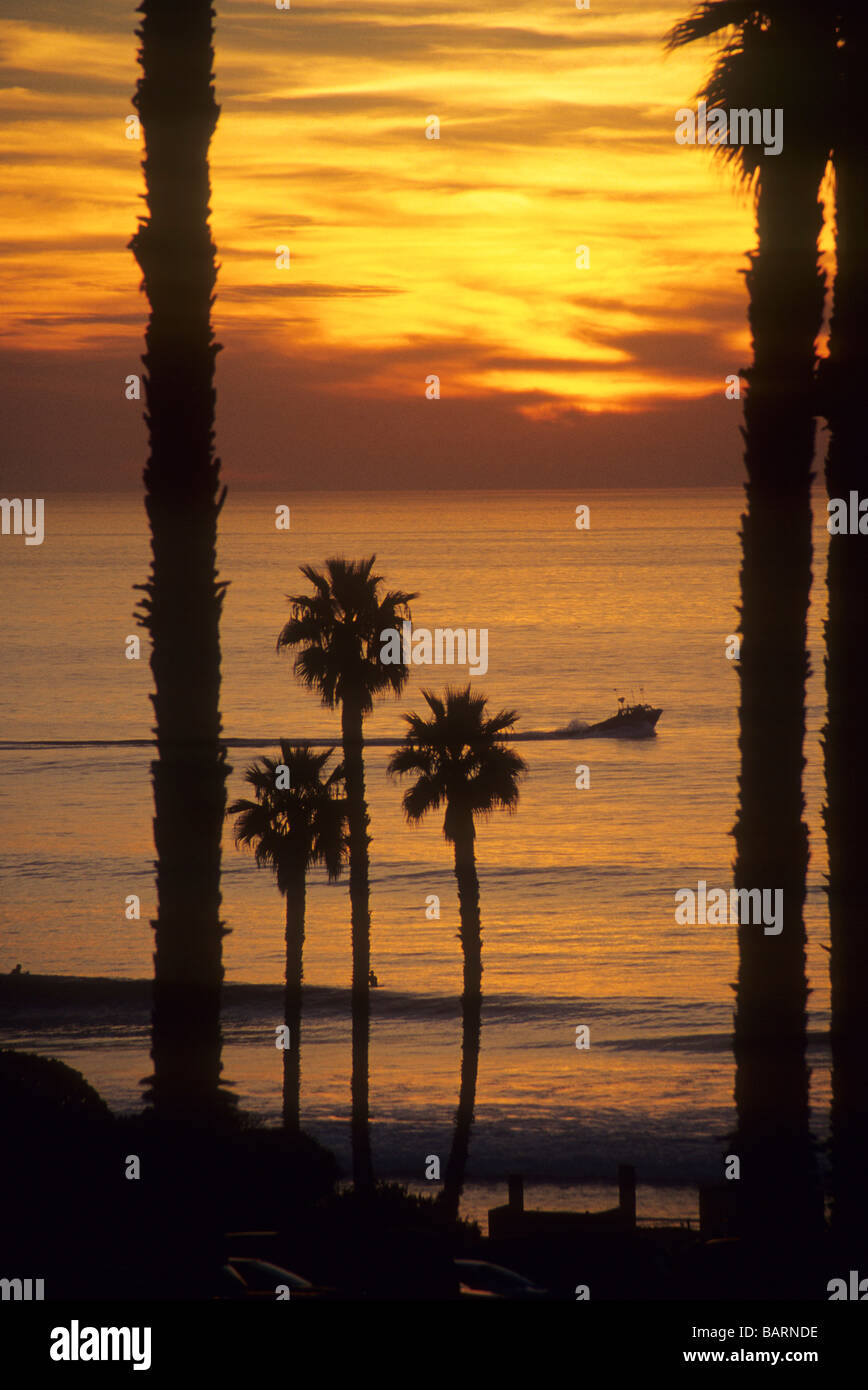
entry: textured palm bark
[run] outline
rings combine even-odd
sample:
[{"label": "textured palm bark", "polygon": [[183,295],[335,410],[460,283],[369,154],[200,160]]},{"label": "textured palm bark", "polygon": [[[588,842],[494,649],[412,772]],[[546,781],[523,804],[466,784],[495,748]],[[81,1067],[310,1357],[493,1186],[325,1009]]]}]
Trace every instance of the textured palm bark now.
[{"label": "textured palm bark", "polygon": [[141,7],[141,76],[135,99],[146,139],[145,177],[148,214],[130,244],[142,269],[150,309],[144,363],[150,453],[144,475],[152,544],[152,564],[141,619],[150,632],[157,756],[153,765],[157,901],[151,1095],[155,1109],[164,1116],[188,1119],[220,1109],[222,943],[220,866],[227,769],[221,739],[219,621],[224,588],[216,574],[219,461],[214,458],[214,344],[210,316],[216,274],[215,249],[210,233],[208,148],[218,115],[212,84],[213,11],[208,0],[145,0]]},{"label": "textured palm bark", "polygon": [[346,699],[342,706],[342,731],[347,809],[352,948],[351,1010],[352,1022],[351,1136],[354,1185],[357,1190],[371,1192],[374,1183],[369,1110],[370,967],[369,819],[366,802],[363,755],[363,721],[361,709]]},{"label": "textured palm bark", "polygon": [[300,1126],[301,1051],[302,997],[306,899],[306,875],[304,863],[293,869],[286,899],[284,1022],[289,1031],[289,1048],[283,1051],[283,1124],[287,1132],[298,1133]]},{"label": "textured palm bark", "polygon": [[757,214],[758,246],[747,274],[754,353],[744,414],[747,510],[742,528],[739,806],[736,827],[736,887],[783,889],[783,931],[767,936],[762,925],[742,924],[738,930],[739,960],[734,1027],[738,1153],[742,1159],[740,1187],[742,1229],[782,1250],[788,1243],[815,1235],[823,1213],[809,1124],[806,1049],[805,901],[808,842],[802,787],[805,730],[806,634],[812,559],[810,488],[815,437],[813,370],[823,303],[823,281],[818,269],[817,242],[823,213],[817,195],[823,165],[813,168],[793,138],[786,152],[765,163]]},{"label": "textured palm bark", "polygon": [[457,1219],[467,1166],[474,1113],[481,1039],[482,1011],[482,951],[479,883],[475,860],[475,832],[472,816],[468,813],[457,826],[455,844],[455,875],[458,887],[460,922],[460,935],[463,957],[462,1026],[462,1053],[459,1098],[453,1141],[444,1181],[443,1206],[447,1219]]},{"label": "textured palm bark", "polygon": [[[830,535],[828,564],[829,612],[826,626],[828,718],[824,738],[827,797],[825,816],[829,855],[830,956],[833,1076],[831,1135],[834,1232],[853,1260],[864,1260],[868,1244],[868,882],[865,859],[868,782],[868,721],[865,714],[868,668],[868,535]],[[861,5],[848,7],[845,20],[845,101],[840,142],[835,155],[836,185],[837,269],[828,366],[825,376],[825,410],[832,435],[825,468],[829,497],[848,500],[851,490],[868,497],[868,464],[865,447],[864,396],[868,372],[868,173],[860,127],[863,81],[868,53],[868,20]]]}]

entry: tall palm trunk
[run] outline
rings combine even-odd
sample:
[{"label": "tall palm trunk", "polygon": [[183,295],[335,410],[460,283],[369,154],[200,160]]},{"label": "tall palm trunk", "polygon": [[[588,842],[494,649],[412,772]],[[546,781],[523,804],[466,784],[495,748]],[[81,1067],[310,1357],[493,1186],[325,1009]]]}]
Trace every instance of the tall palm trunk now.
[{"label": "tall palm trunk", "polygon": [[148,215],[131,241],[151,307],[144,358],[150,453],[144,476],[152,543],[152,565],[140,618],[151,634],[157,759],[153,764],[157,901],[151,1094],[155,1110],[165,1116],[213,1115],[220,1102],[221,1047],[220,1010],[223,929],[220,920],[220,853],[227,769],[221,743],[219,618],[225,586],[215,579],[219,468],[213,449],[215,345],[209,316],[216,277],[214,246],[209,229],[209,144],[218,116],[212,85],[213,12],[209,0],[143,0],[140,55],[143,71],[135,99],[147,142],[145,169]]},{"label": "tall palm trunk", "polygon": [[354,1184],[357,1190],[371,1192],[374,1184],[369,1121],[370,956],[369,856],[368,814],[365,793],[363,750],[363,720],[361,707],[346,699],[342,706],[342,728],[349,850],[349,882],[351,907],[352,961],[351,1003],[352,1025],[351,1137]]},{"label": "tall palm trunk", "polygon": [[285,1131],[298,1133],[300,1126],[301,1040],[303,965],[306,900],[306,871],[303,863],[293,868],[286,896],[286,930],[285,934],[286,958],[284,1004],[284,1022],[289,1031],[289,1047],[283,1052],[283,1122]]},{"label": "tall palm trunk", "polygon": [[[831,1125],[832,1141],[833,1220],[835,1233],[853,1259],[864,1259],[868,1243],[868,1064],[868,884],[865,872],[866,802],[868,795],[868,727],[864,713],[868,684],[868,536],[831,535],[828,561],[829,615],[826,627],[828,718],[825,734],[827,793],[825,816],[829,854],[833,1084]],[[836,155],[837,268],[825,411],[832,435],[825,469],[829,496],[849,500],[850,490],[868,495],[864,429],[864,395],[868,372],[868,181],[861,129],[861,104],[868,49],[868,21],[860,4],[846,8],[844,31],[845,88]]]},{"label": "tall palm trunk", "polygon": [[454,1221],[458,1216],[468,1157],[475,1102],[481,1039],[482,1011],[482,952],[479,884],[475,860],[475,829],[471,813],[465,813],[457,823],[455,833],[455,875],[458,887],[460,922],[460,936],[464,962],[462,1004],[462,1056],[459,1098],[453,1142],[446,1170],[443,1199],[446,1216]]},{"label": "tall palm trunk", "polygon": [[757,213],[758,247],[747,273],[754,354],[745,409],[747,515],[743,517],[741,588],[740,802],[736,826],[736,887],[783,889],[783,928],[780,935],[766,935],[762,925],[740,924],[734,1040],[743,1231],[771,1242],[774,1250],[814,1232],[823,1215],[809,1130],[804,909],[808,847],[802,784],[807,659],[806,632],[812,561],[810,485],[815,433],[813,414],[814,343],[821,323],[824,290],[816,256],[823,211],[816,196],[824,166],[812,167],[801,142],[790,135],[786,152],[765,161]]}]

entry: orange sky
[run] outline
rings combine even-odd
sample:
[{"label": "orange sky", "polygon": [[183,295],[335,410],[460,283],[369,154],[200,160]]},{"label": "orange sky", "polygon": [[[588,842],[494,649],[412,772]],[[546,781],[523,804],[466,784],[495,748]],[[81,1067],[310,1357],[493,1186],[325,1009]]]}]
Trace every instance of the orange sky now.
[{"label": "orange sky", "polygon": [[[252,486],[298,480],[299,486],[498,486],[735,481],[740,478],[739,405],[723,400],[723,378],[748,360],[742,266],[753,239],[751,207],[706,149],[676,145],[674,111],[691,101],[713,49],[664,57],[662,37],[688,0],[594,0],[588,12],[570,2],[366,0],[340,5],[295,0],[282,12],[261,0],[217,4],[216,85],[222,111],[212,149],[212,225],[221,263],[214,325],[220,342],[217,439],[229,483]],[[147,447],[138,406],[123,399],[123,377],[137,370],[147,307],[128,243],[140,204],[142,144],[124,138],[137,71],[133,10],[100,0],[7,5],[0,33],[0,111],[8,147],[0,171],[0,364],[11,427],[3,490],[137,487]],[[440,376],[441,400],[425,400],[425,379]],[[275,246],[291,246],[290,268],[275,268]],[[424,138],[430,115],[440,118],[440,140]],[[590,247],[590,268],[575,268],[579,244]]]}]

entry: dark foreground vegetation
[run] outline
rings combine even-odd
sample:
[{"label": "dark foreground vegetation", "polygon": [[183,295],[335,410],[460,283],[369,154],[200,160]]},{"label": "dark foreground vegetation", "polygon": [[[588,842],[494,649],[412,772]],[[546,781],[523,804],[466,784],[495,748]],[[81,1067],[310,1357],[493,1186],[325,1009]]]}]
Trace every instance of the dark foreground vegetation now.
[{"label": "dark foreground vegetation", "polygon": [[[0,1125],[6,1138],[0,1159],[6,1204],[3,1220],[2,1276],[43,1278],[46,1299],[211,1299],[249,1296],[225,1270],[229,1259],[266,1261],[300,1275],[313,1286],[289,1297],[353,1299],[450,1299],[491,1296],[463,1288],[460,1260],[487,1261],[518,1271],[551,1298],[574,1301],[582,1285],[591,1299],[802,1298],[824,1302],[827,1282],[847,1271],[827,1232],[793,1260],[748,1239],[709,1241],[687,1228],[645,1230],[574,1218],[524,1234],[487,1240],[474,1223],[450,1220],[444,1201],[412,1194],[397,1184],[378,1183],[372,1195],[341,1188],[339,1169],[331,1153],[305,1135],[260,1126],[243,1115],[228,1119],[223,1130],[172,1129],[152,1116],[115,1117],[81,1075],[60,1062],[0,1049]],[[139,1159],[139,1178],[127,1177],[133,1158]],[[258,1295],[278,1298],[275,1284]]]}]

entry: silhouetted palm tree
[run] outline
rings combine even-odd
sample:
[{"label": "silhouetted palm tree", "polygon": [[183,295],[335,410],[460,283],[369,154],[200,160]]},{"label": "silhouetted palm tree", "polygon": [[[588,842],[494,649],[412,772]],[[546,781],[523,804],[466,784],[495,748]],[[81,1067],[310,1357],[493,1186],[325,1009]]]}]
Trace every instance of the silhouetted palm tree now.
[{"label": "silhouetted palm tree", "polygon": [[462,1004],[462,1058],[459,1100],[453,1144],[445,1176],[443,1203],[447,1217],[457,1219],[467,1162],[474,1108],[481,1034],[482,980],[482,947],[479,885],[475,856],[475,816],[486,816],[500,808],[514,810],[519,796],[518,783],[527,768],[522,758],[502,742],[502,736],[516,723],[517,713],[505,709],[490,717],[485,716],[486,698],[465,689],[447,688],[444,700],[427,691],[422,692],[433,717],[429,721],[414,713],[404,717],[409,727],[400,749],[389,759],[388,772],[394,775],[419,774],[403,796],[403,808],[409,821],[418,822],[429,812],[445,804],[444,837],[453,844],[460,916],[460,937],[464,961]]},{"label": "silhouetted palm tree", "polygon": [[209,0],[143,0],[140,59],[143,71],[134,100],[144,129],[147,215],[130,243],[142,271],[150,308],[144,362],[150,453],[144,475],[153,560],[138,618],[151,634],[157,760],[153,764],[157,899],[151,1095],[156,1112],[188,1120],[196,1113],[214,1114],[230,1098],[220,1091],[221,1058],[220,999],[223,976],[220,871],[227,768],[221,739],[219,622],[225,587],[216,577],[219,465],[213,447],[215,345],[209,318],[216,279],[215,250],[209,227],[209,144],[218,116],[213,87],[213,12]]},{"label": "silhouetted palm tree", "polygon": [[[831,534],[828,561],[829,615],[826,623],[828,720],[824,733],[827,797],[825,813],[829,855],[833,1088],[831,1121],[832,1145],[833,1227],[852,1260],[862,1259],[868,1244],[868,1064],[868,884],[865,877],[866,803],[868,796],[868,724],[864,715],[868,683],[868,537]],[[851,491],[864,498],[868,492],[863,398],[868,374],[868,186],[862,126],[865,83],[868,76],[868,13],[862,0],[839,0],[841,46],[834,149],[836,215],[836,274],[828,360],[821,373],[822,408],[831,432],[825,472],[829,497],[849,500]]]},{"label": "silhouetted palm tree", "polygon": [[[283,1051],[283,1121],[286,1131],[300,1130],[300,1075],[303,962],[307,872],[310,867],[324,865],[331,880],[340,877],[345,847],[344,827],[345,803],[336,794],[343,770],[337,767],[323,780],[322,773],[334,749],[315,754],[305,743],[295,747],[281,740],[279,758],[264,757],[249,767],[244,776],[255,792],[256,801],[238,799],[229,806],[227,814],[236,815],[235,843],[254,847],[257,866],[273,869],[279,891],[286,897],[286,953],[284,1021],[289,1033],[289,1048]],[[289,786],[278,785],[278,771]]]},{"label": "silhouetted palm tree", "polygon": [[370,946],[369,842],[363,754],[363,720],[373,707],[375,697],[388,692],[398,694],[408,680],[408,667],[402,662],[391,664],[381,662],[382,634],[387,628],[401,630],[402,621],[409,616],[408,604],[417,595],[398,591],[382,591],[383,578],[373,573],[374,556],[356,562],[334,557],[325,562],[324,573],[309,564],[300,567],[315,592],[289,597],[291,616],[278,637],[277,648],[298,648],[293,671],[304,685],[317,691],[326,708],[341,707],[344,778],[347,804],[352,940],[352,1137],[354,1185],[365,1192],[374,1188],[369,1119]]},{"label": "silhouetted palm tree", "polygon": [[781,1249],[788,1239],[814,1233],[823,1218],[808,1118],[804,909],[808,847],[802,786],[806,678],[809,672],[806,639],[812,556],[810,495],[815,434],[814,350],[822,321],[825,281],[818,268],[818,241],[824,212],[818,196],[829,153],[829,130],[823,116],[834,50],[833,19],[812,0],[719,0],[701,6],[669,34],[670,48],[721,33],[724,45],[702,93],[711,107],[783,110],[783,149],[772,156],[756,145],[716,146],[755,194],[758,244],[746,273],[753,349],[744,414],[747,512],[742,521],[739,808],[735,828],[735,886],[781,888],[784,894],[783,933],[767,936],[760,925],[740,925],[734,1039],[742,1209],[744,1228]]}]

